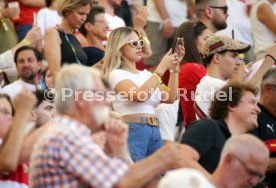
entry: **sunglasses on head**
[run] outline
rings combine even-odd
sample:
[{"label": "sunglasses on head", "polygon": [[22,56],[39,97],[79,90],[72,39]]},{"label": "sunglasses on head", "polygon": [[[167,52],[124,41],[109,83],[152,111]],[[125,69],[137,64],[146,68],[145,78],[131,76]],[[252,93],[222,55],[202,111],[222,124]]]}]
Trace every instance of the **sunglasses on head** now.
[{"label": "sunglasses on head", "polygon": [[131,40],[126,44],[129,44],[133,47],[139,47],[137,46],[143,47],[145,43],[146,42],[142,39],[138,40]]},{"label": "sunglasses on head", "polygon": [[228,6],[210,6],[208,7],[216,9],[220,9],[225,13],[223,14],[227,14],[228,10]]}]

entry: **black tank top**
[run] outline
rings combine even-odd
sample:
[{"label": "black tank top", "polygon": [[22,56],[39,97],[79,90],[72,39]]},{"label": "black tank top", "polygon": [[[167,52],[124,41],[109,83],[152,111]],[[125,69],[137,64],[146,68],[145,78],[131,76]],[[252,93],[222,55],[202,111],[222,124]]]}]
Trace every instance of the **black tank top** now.
[{"label": "black tank top", "polygon": [[67,34],[62,31],[59,29],[57,29],[59,33],[61,40],[61,66],[65,64],[79,63],[83,65],[86,65],[88,59],[86,54],[83,50],[79,42],[75,36],[76,35],[71,34]]}]

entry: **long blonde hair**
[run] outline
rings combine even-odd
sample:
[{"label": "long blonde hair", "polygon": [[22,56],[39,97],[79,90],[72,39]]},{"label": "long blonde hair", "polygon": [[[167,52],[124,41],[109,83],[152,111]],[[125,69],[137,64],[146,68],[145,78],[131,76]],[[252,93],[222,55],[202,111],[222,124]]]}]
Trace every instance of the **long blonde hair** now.
[{"label": "long blonde hair", "polygon": [[108,78],[109,74],[112,70],[120,68],[122,63],[122,54],[121,49],[128,41],[128,36],[133,32],[135,32],[132,28],[128,27],[121,27],[112,31],[108,40],[108,41],[105,53],[104,62],[102,68],[104,78]]}]

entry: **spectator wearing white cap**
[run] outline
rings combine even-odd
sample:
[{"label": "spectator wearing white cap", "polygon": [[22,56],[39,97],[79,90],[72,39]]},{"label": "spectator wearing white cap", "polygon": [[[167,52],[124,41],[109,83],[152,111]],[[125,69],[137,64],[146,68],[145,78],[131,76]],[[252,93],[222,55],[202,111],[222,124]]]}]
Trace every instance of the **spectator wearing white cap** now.
[{"label": "spectator wearing white cap", "polygon": [[180,168],[182,169],[177,169],[169,172],[163,177],[158,185],[158,188],[177,188],[181,187],[186,188],[215,188],[205,176],[199,171],[195,169],[189,168]]}]

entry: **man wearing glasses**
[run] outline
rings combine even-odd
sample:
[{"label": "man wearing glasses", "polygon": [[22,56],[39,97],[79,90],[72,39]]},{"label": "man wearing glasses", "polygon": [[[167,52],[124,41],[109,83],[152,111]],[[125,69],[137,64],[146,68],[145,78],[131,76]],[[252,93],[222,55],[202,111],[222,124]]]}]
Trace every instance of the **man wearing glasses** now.
[{"label": "man wearing glasses", "polygon": [[233,136],[226,142],[222,151],[220,162],[216,170],[211,176],[210,181],[218,188],[242,188],[255,186],[255,185],[263,180],[265,176],[264,175],[269,162],[269,152],[265,145],[257,138],[251,135],[247,134]]},{"label": "man wearing glasses", "polygon": [[255,185],[263,179],[269,160],[269,152],[264,143],[256,137],[249,134],[233,135],[226,142],[223,148],[219,164],[215,171],[208,180],[197,169],[185,168],[173,170],[166,174],[162,179],[157,188],[171,188],[180,187],[199,188],[197,187],[206,188],[246,188],[251,187]]},{"label": "man wearing glasses", "polygon": [[266,183],[268,183],[269,187],[276,187],[276,146],[275,148],[276,140],[276,68],[274,67],[267,71],[263,77],[261,85],[261,95],[259,100],[258,105],[261,110],[261,112],[258,116],[258,122],[259,126],[258,128],[253,130],[252,133],[264,141],[265,141],[270,150],[270,163],[267,172],[267,177],[265,180]]},{"label": "man wearing glasses", "polygon": [[225,29],[227,26],[226,20],[227,20],[228,15],[227,11],[228,11],[226,0],[196,0],[196,14],[198,19],[202,22],[214,33],[221,30]]}]

